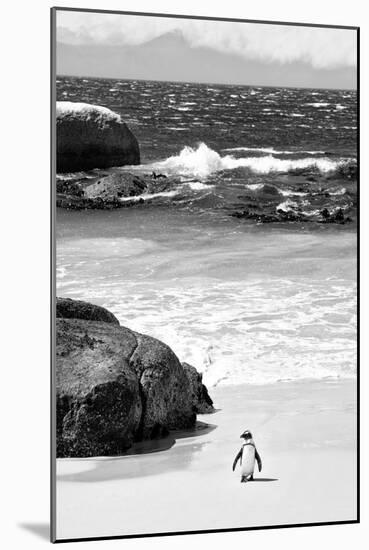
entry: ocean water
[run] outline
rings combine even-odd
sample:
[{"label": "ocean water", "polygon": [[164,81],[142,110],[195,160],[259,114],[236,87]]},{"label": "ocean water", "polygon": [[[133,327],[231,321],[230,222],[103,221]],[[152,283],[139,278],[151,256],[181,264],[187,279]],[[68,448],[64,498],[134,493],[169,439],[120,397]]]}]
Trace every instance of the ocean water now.
[{"label": "ocean water", "polygon": [[[103,105],[121,114],[140,142],[141,166],[112,168],[109,172],[123,170],[176,176],[167,189],[141,196],[145,202],[115,211],[69,211],[57,210],[57,295],[87,300],[104,306],[116,314],[123,325],[166,341],[183,361],[190,362],[203,373],[208,386],[244,383],[260,384],[290,380],[355,377],[356,364],[356,180],[347,168],[356,166],[356,92],[343,90],[315,90],[57,77],[57,99]],[[97,170],[82,174],[63,174],[62,178],[95,177],[104,171]]]}]

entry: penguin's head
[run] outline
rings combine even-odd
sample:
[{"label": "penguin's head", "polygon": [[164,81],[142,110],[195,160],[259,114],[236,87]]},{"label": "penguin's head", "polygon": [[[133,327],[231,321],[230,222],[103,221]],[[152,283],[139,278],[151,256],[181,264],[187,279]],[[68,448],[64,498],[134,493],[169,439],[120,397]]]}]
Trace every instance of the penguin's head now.
[{"label": "penguin's head", "polygon": [[250,431],[249,430],[246,430],[241,434],[240,438],[242,438],[246,440],[252,439],[252,435]]}]

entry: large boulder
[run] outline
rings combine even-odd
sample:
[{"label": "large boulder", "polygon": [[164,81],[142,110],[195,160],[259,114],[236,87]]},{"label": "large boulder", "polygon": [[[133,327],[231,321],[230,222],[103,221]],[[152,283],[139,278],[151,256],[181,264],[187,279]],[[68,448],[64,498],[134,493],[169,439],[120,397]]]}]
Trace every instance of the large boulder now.
[{"label": "large boulder", "polygon": [[66,298],[58,298],[56,300],[56,317],[59,318],[80,319],[84,320],[101,321],[118,325],[120,324],[117,318],[109,311],[101,306],[96,305],[83,301]]},{"label": "large boulder", "polygon": [[119,454],[130,447],[140,423],[142,412],[142,405],[137,377],[128,360],[136,346],[136,339],[133,333],[114,324],[97,321],[88,321],[77,319],[57,319],[56,358],[57,455],[61,457],[68,456],[90,456]]},{"label": "large boulder", "polygon": [[202,414],[206,414],[214,412],[213,402],[209,395],[208,391],[206,387],[202,381],[202,374],[197,371],[196,368],[189,364],[184,362],[182,366],[190,384],[191,397],[193,406],[196,413]]},{"label": "large boulder", "polygon": [[[122,327],[103,312],[110,313],[105,310],[84,302],[77,302],[73,308],[70,300],[58,300],[61,305],[56,322],[56,393],[57,415],[57,456],[88,456],[120,454],[130,447],[134,441],[164,436],[172,429],[184,429],[194,427],[197,412],[211,412],[203,409],[204,393],[202,388],[197,388],[196,368],[183,366],[170,348],[160,341]],[[92,321],[91,311],[95,312]],[[187,372],[191,368],[191,377]]]},{"label": "large boulder", "polygon": [[140,395],[138,379],[134,370],[130,367],[129,360],[137,344],[134,334],[128,330],[111,323],[73,319],[57,319],[56,360],[57,451],[57,457],[109,455],[119,454],[130,447],[140,424],[142,413],[142,403]]},{"label": "large boulder", "polygon": [[120,115],[104,107],[84,103],[62,102],[57,102],[56,111],[57,155],[57,172],[70,172],[95,168],[104,168],[115,166],[140,164],[139,146],[136,138],[123,121]]}]

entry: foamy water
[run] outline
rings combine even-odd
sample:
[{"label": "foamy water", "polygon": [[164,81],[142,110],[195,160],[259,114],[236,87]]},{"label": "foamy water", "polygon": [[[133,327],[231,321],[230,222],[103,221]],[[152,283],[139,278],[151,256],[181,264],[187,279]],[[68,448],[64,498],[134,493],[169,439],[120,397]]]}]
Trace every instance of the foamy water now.
[{"label": "foamy water", "polygon": [[62,239],[58,247],[58,294],[103,305],[113,312],[124,326],[158,338],[170,345],[180,359],[191,363],[204,373],[205,383],[211,386],[244,383],[258,384],[309,378],[347,378],[355,376],[356,335],[354,264],[355,235],[351,234],[336,235],[267,233],[256,234],[236,231],[225,232],[213,227],[198,227],[194,217],[187,218],[187,230],[183,232],[183,220],[162,214],[166,237],[159,231],[158,218],[150,218],[146,212],[146,228],[140,238],[134,228],[144,221],[138,212],[123,216],[115,213],[106,220],[95,220],[94,232],[106,233],[106,224],[113,225],[114,236],[94,238]]},{"label": "foamy water", "polygon": [[278,155],[294,155],[299,154],[318,155],[325,154],[325,151],[317,151],[297,150],[293,151],[287,150],[277,150],[273,148],[259,148],[255,147],[239,146],[241,147],[226,148],[222,150],[227,151],[234,152],[243,151],[251,151],[269,154]]},{"label": "foamy water", "polygon": [[[103,303],[111,309],[123,324],[134,330],[148,334],[164,341],[173,349],[179,358],[192,364],[204,374],[204,379],[207,385],[248,383],[255,384],[310,378],[342,378],[353,377],[355,373],[355,345],[354,286],[347,287],[343,280],[332,280],[329,285],[323,282],[312,290],[310,283],[300,283],[290,280],[274,281],[270,288],[266,288],[265,281],[255,280],[246,283],[218,283],[213,280],[202,282],[189,281],[183,290],[174,285],[153,289],[151,283],[123,285],[115,284],[105,292],[103,286],[83,293],[83,297],[93,302]],[[70,285],[59,285],[63,294],[77,298],[82,295],[72,290]]]},{"label": "foamy water", "polygon": [[339,165],[353,159],[345,158],[336,161],[326,157],[315,158],[320,152],[302,152],[298,154],[307,154],[311,156],[294,159],[279,159],[275,154],[287,155],[296,154],[289,151],[278,152],[271,149],[239,147],[227,150],[232,151],[251,151],[267,153],[266,155],[254,157],[253,156],[237,157],[230,155],[222,156],[204,143],[200,143],[197,147],[186,146],[178,154],[157,162],[141,165],[140,167],[130,166],[125,168],[129,170],[159,171],[168,174],[193,176],[204,178],[216,172],[224,170],[233,170],[239,168],[247,168],[256,174],[285,173],[298,169],[314,168],[324,174],[336,170]]}]

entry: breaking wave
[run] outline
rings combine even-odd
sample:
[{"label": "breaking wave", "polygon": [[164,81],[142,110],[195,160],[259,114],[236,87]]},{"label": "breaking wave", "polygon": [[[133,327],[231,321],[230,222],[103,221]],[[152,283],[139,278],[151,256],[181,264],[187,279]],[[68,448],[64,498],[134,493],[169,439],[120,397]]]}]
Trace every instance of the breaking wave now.
[{"label": "breaking wave", "polygon": [[178,155],[171,156],[165,160],[154,163],[145,167],[151,169],[158,170],[167,174],[175,174],[190,175],[201,178],[206,177],[216,172],[241,168],[247,168],[253,172],[258,174],[279,173],[287,173],[294,170],[309,169],[315,169],[322,173],[326,173],[334,171],[347,162],[352,162],[352,159],[344,159],[334,160],[326,157],[318,158],[307,157],[296,159],[284,159],[276,158],[271,154],[257,157],[249,156],[238,158],[232,155],[221,156],[220,154],[210,148],[204,143],[200,143],[197,148],[187,146],[182,149]]},{"label": "breaking wave", "polygon": [[321,150],[315,151],[304,150],[300,151],[296,151],[284,150],[278,151],[272,147],[268,148],[260,148],[254,147],[256,148],[249,147],[239,146],[241,147],[227,148],[222,150],[225,151],[233,152],[242,151],[251,151],[271,154],[278,155],[293,155],[298,154],[319,155],[327,153]]}]

